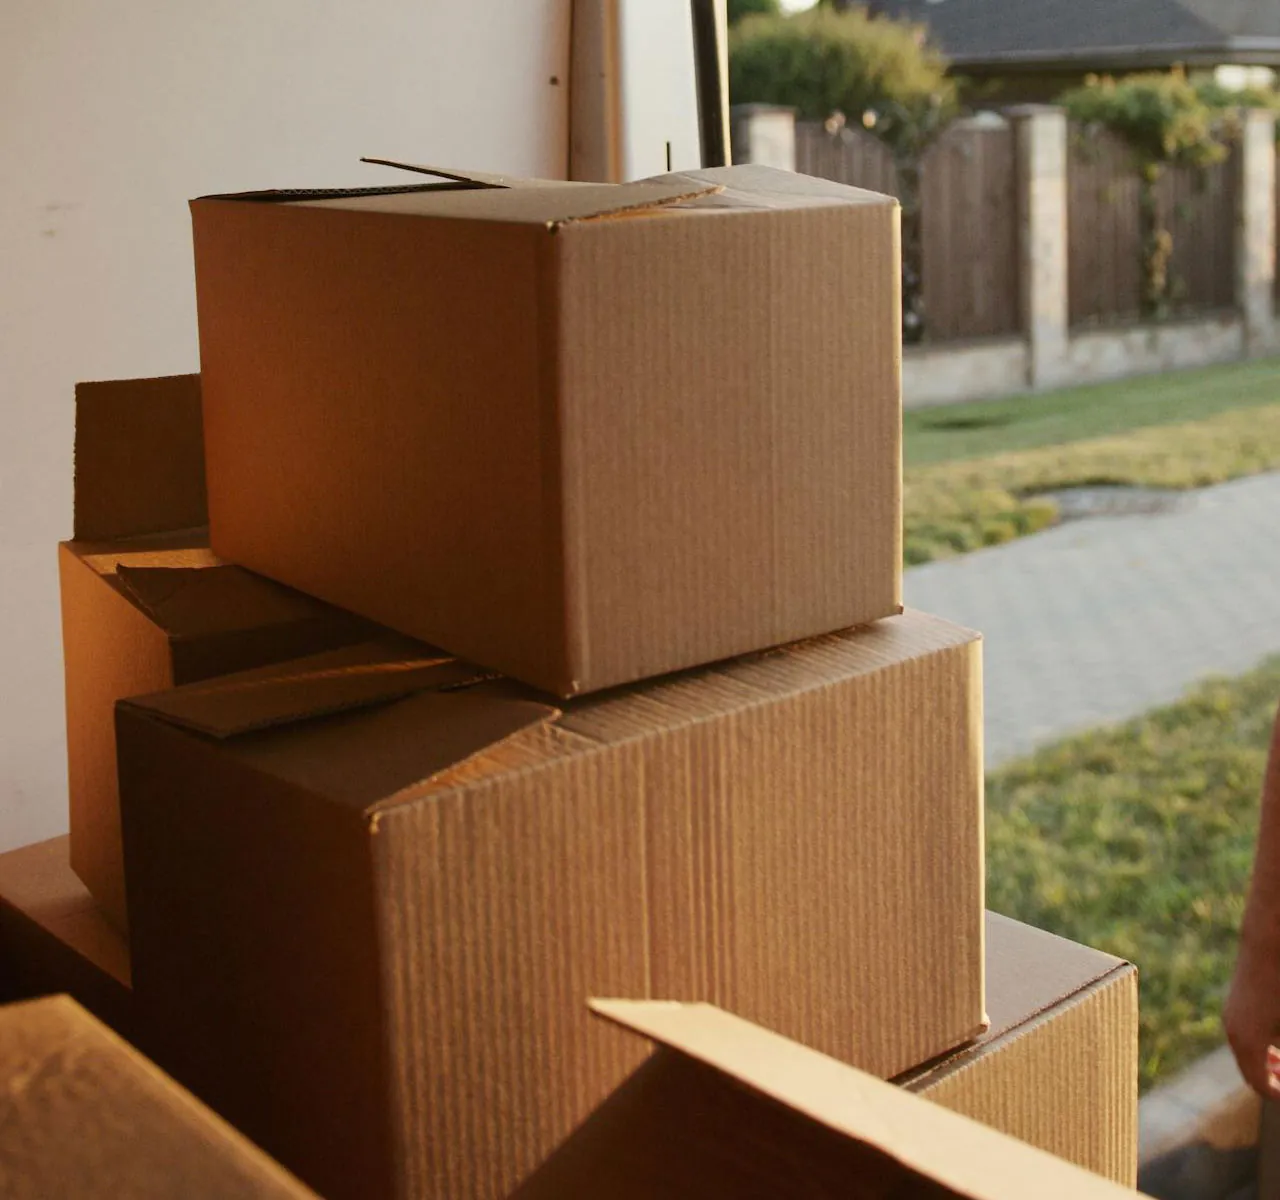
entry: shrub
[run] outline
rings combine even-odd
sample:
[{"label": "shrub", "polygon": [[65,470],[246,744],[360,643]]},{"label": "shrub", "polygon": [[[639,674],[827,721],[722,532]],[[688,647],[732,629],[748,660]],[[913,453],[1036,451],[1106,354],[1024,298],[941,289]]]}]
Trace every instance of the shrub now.
[{"label": "shrub", "polygon": [[730,92],[735,102],[761,102],[794,107],[801,118],[826,121],[835,114],[864,127],[891,150],[897,171],[902,215],[903,300],[904,335],[913,342],[924,336],[925,318],[922,295],[922,244],[920,234],[920,164],[925,150],[958,113],[957,85],[947,75],[947,60],[927,43],[924,26],[869,16],[863,8],[841,11],[820,6],[793,16],[754,16],[736,26],[730,42]]},{"label": "shrub", "polygon": [[781,15],[779,0],[728,0],[728,20],[730,25],[734,25],[746,17],[756,15]]},{"label": "shrub", "polygon": [[1106,128],[1124,140],[1133,152],[1140,179],[1140,211],[1143,282],[1142,309],[1144,316],[1156,318],[1168,315],[1172,291],[1168,271],[1174,242],[1159,210],[1157,186],[1167,165],[1206,166],[1227,157],[1230,126],[1223,109],[1210,106],[1201,91],[1181,71],[1141,73],[1116,80],[1109,77],[1092,78],[1082,87],[1068,91],[1059,99],[1071,118],[1087,127]]},{"label": "shrub", "polygon": [[730,89],[735,102],[762,102],[794,107],[803,119],[824,120],[837,112],[862,123],[897,154],[918,154],[954,113],[957,89],[947,75],[947,60],[926,43],[923,26],[868,16],[862,8],[842,13],[819,7],[793,16],[755,16],[742,21],[731,36]]}]

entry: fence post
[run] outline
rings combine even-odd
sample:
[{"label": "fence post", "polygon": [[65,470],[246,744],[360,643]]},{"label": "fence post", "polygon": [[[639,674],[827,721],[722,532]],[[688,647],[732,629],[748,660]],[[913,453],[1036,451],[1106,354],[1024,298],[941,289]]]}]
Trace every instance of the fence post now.
[{"label": "fence post", "polygon": [[791,171],[796,170],[796,148],[795,109],[762,104],[745,104],[732,107],[732,162],[737,163],[754,163]]},{"label": "fence post", "polygon": [[1266,354],[1273,348],[1275,331],[1273,298],[1276,272],[1276,174],[1275,116],[1267,110],[1251,109],[1245,111],[1238,153],[1238,170],[1235,272],[1235,300],[1243,324],[1245,356]]},{"label": "fence post", "polygon": [[1068,374],[1069,323],[1068,290],[1068,123],[1063,110],[1046,105],[1021,105],[1005,112],[1014,129],[1017,164],[1019,231],[1019,279],[1022,326],[1028,346],[1027,384],[1034,389],[1063,382]]}]

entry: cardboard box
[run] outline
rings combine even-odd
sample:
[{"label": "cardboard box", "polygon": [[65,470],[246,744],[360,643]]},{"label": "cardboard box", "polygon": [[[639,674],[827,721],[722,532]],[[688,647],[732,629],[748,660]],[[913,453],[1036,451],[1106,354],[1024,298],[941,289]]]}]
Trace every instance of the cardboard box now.
[{"label": "cardboard box", "polygon": [[134,1038],[129,951],[124,936],[110,923],[69,865],[69,839],[64,836],[0,854],[0,1002],[67,992],[94,1015],[126,1038]]},{"label": "cardboard box", "polygon": [[658,1043],[658,1048],[512,1196],[512,1200],[751,1200],[807,1200],[817,1196],[867,1200],[962,1198],[980,1200],[1135,1200],[1134,1192],[708,1005],[615,1000],[593,1002],[595,1012]]},{"label": "cardboard box", "polygon": [[537,184],[480,177],[468,182],[345,193],[269,193],[192,202],[212,541],[222,556],[559,696],[592,691],[871,621],[900,611],[901,503],[898,203],[891,198],[763,167],[733,167],[625,185]]},{"label": "cardboard box", "polygon": [[88,384],[77,386],[74,540],[61,544],[59,555],[67,708],[71,864],[109,918],[123,931],[127,927],[116,776],[113,710],[116,700],[349,643],[370,635],[369,623],[215,558],[208,548],[198,375]]},{"label": "cardboard box", "polygon": [[117,715],[136,990],[155,1029],[181,1022],[159,1062],[331,1200],[396,1194],[503,1198],[640,1060],[635,1040],[581,1019],[581,998],[599,992],[714,1001],[885,1077],[970,1038],[984,1025],[980,638],[966,630],[914,613],[770,653],[551,708],[517,684],[480,681],[459,661],[406,660],[377,646],[316,657],[310,678],[294,663],[120,704]]},{"label": "cardboard box", "polygon": [[1126,1185],[1136,1184],[1138,1124],[1138,994],[1136,969],[1124,961],[994,914],[988,914],[986,953],[989,1029],[975,1044],[908,1074],[900,1081],[908,1090]]},{"label": "cardboard box", "polygon": [[12,1200],[159,1200],[241,1197],[262,1200],[317,1200],[308,1190],[66,996],[0,1007],[0,1193]]}]

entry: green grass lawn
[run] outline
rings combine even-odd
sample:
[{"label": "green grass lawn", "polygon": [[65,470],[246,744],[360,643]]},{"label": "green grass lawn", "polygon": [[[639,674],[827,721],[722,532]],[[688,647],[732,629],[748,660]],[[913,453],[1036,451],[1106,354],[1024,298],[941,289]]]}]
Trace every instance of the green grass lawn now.
[{"label": "green grass lawn", "polygon": [[909,565],[974,550],[1038,531],[1057,521],[1057,506],[1042,493],[1096,484],[1141,485],[1179,489],[1194,488],[1280,468],[1280,359],[1140,379],[1064,392],[907,413],[905,418],[904,553]]},{"label": "green grass lawn", "polygon": [[993,455],[1119,434],[1153,425],[1187,423],[1237,409],[1280,403],[1280,358],[1136,378],[1099,385],[980,402],[909,411],[904,415],[905,463],[907,467]]},{"label": "green grass lawn", "polygon": [[1206,682],[1176,704],[1115,727],[1062,741],[993,773],[988,780],[988,906],[994,910],[1134,961],[1141,971],[1140,1078],[1144,1089],[1222,1043],[1221,1009],[1232,968],[1258,821],[1258,801],[1271,727],[1280,693],[1279,657],[1239,680]]}]

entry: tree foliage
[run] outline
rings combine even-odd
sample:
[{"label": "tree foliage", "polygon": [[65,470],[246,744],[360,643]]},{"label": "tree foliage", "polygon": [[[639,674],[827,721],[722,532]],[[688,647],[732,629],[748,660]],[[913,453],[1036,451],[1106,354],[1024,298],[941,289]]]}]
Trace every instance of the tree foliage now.
[{"label": "tree foliage", "polygon": [[1164,166],[1170,164],[1204,166],[1224,159],[1228,150],[1221,110],[1206,103],[1199,89],[1180,71],[1135,74],[1118,80],[1106,76],[1092,78],[1082,87],[1068,91],[1059,99],[1071,118],[1083,124],[1108,128],[1130,144],[1142,165]]},{"label": "tree foliage", "polygon": [[728,0],[727,8],[728,12],[728,21],[731,26],[736,24],[748,16],[760,15],[775,16],[781,15],[780,0]]},{"label": "tree foliage", "polygon": [[731,39],[730,90],[735,103],[756,102],[792,106],[803,119],[824,120],[837,112],[865,125],[897,154],[917,154],[953,116],[957,105],[955,84],[947,75],[947,60],[927,43],[923,26],[868,16],[863,8],[842,12],[820,7],[791,16],[749,16],[736,27]]},{"label": "tree foliage", "polygon": [[[1228,129],[1233,132],[1240,127],[1243,114],[1246,109],[1255,108],[1267,110],[1280,118],[1280,93],[1273,88],[1251,87],[1232,89],[1226,87],[1210,75],[1198,78],[1194,82],[1197,93],[1205,105],[1221,114]],[[1280,119],[1277,123],[1277,140],[1280,140]]]},{"label": "tree foliage", "polygon": [[1128,144],[1134,155],[1141,182],[1140,205],[1142,269],[1143,273],[1142,306],[1144,316],[1158,319],[1169,313],[1171,288],[1169,269],[1173,248],[1173,237],[1160,210],[1158,183],[1169,165],[1204,167],[1223,160],[1228,155],[1231,126],[1224,109],[1206,102],[1206,96],[1182,71],[1138,73],[1118,80],[1108,77],[1091,77],[1084,86],[1067,92],[1058,100],[1071,118],[1088,129],[1106,128]]}]

